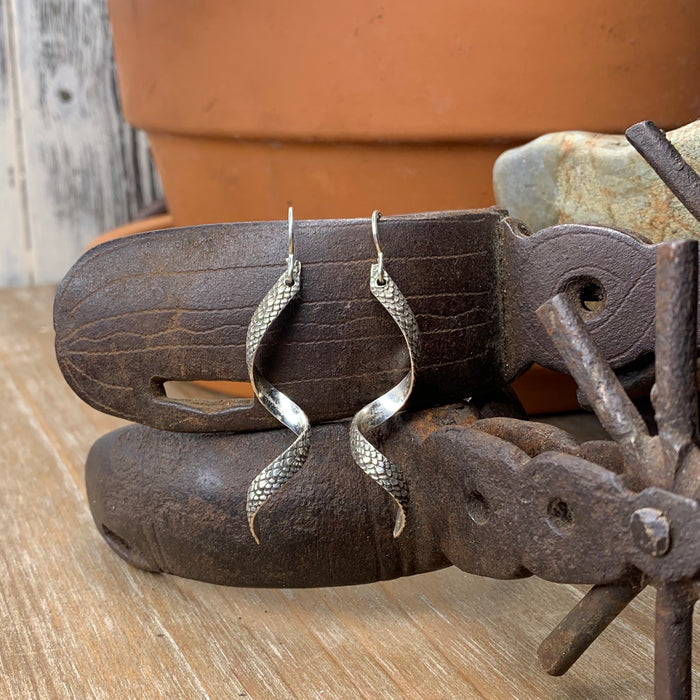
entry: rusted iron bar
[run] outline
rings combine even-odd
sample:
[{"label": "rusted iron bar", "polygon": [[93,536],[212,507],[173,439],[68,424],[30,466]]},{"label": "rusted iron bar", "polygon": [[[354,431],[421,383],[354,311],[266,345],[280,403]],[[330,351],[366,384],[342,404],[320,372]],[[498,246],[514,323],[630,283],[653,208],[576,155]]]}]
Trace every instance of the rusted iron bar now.
[{"label": "rusted iron bar", "polygon": [[626,473],[637,486],[648,483],[648,468],[647,464],[648,432],[644,421],[595,344],[588,329],[567,294],[562,293],[544,303],[537,311],[537,315],[577,383],[596,413],[604,428],[619,445],[624,457]]},{"label": "rusted iron bar", "polygon": [[656,594],[655,663],[655,700],[689,700],[692,696],[692,640],[693,610],[696,599],[686,584],[666,584],[658,588]]},{"label": "rusted iron bar", "polygon": [[625,133],[627,139],[654,170],[660,178],[696,219],[700,221],[700,178],[668,140],[664,132],[651,121],[643,121],[628,128]]},{"label": "rusted iron bar", "polygon": [[[656,385],[652,395],[663,455],[663,463],[659,465],[660,474],[653,483],[665,487],[676,485],[677,490],[690,495],[697,490],[700,478],[697,455],[698,409],[696,382],[696,354],[695,343],[697,316],[698,245],[696,241],[675,241],[659,246],[657,254],[656,312]],[[697,598],[687,584],[672,583],[658,586],[656,597],[655,665],[655,696],[657,700],[680,700],[691,698],[693,609]]]},{"label": "rusted iron bar", "polygon": [[654,392],[654,402],[660,438],[674,451],[674,468],[677,464],[679,451],[697,438],[698,412],[696,381],[696,350],[695,343],[697,311],[698,246],[697,241],[672,241],[657,249],[656,314],[656,388]]},{"label": "rusted iron bar", "polygon": [[[648,483],[649,473],[655,466],[649,460],[650,440],[646,425],[597,347],[584,323],[568,295],[561,293],[538,308],[537,314],[588,402],[594,409],[603,426],[619,445],[623,455],[626,474],[640,487]],[[537,654],[543,667],[551,676],[565,673],[644,586],[639,579],[602,586],[594,586],[542,643]]]},{"label": "rusted iron bar", "polygon": [[698,407],[696,383],[696,350],[695,343],[697,316],[698,245],[696,241],[674,241],[659,247],[657,255],[656,313],[656,387],[652,393],[664,458],[665,474],[653,483],[667,488],[676,481],[676,490],[688,495],[693,495],[700,480],[696,460],[686,458],[698,436]]},{"label": "rusted iron bar", "polygon": [[559,676],[565,674],[595,640],[644,587],[640,576],[628,581],[614,584],[593,586],[587,593],[547,637],[541,644],[538,650],[538,658],[544,670],[550,675]]}]

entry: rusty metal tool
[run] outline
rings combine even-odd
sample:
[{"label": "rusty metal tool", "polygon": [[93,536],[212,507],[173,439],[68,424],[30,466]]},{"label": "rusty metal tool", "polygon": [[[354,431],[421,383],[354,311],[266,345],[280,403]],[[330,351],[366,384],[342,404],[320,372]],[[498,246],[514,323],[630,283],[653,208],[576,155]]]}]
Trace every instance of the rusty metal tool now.
[{"label": "rusty metal tool", "polygon": [[[654,444],[648,437],[640,417],[631,406],[598,355],[592,363],[605,377],[601,383],[590,383],[590,367],[580,366],[581,348],[593,348],[590,338],[578,338],[577,347],[566,340],[575,325],[579,336],[587,333],[568,310],[568,329],[562,328],[563,316],[553,322],[560,325],[558,346],[568,355],[570,367],[590,405],[598,404],[598,411],[611,430],[627,434],[625,439],[631,450],[628,460],[629,469],[647,472],[636,476],[643,482],[673,483],[678,491],[696,498],[700,477],[697,451],[694,447],[697,436],[698,414],[695,384],[695,339],[693,331],[697,324],[697,245],[685,243],[659,248],[659,270],[657,274],[656,343],[658,383],[654,391],[655,405],[660,428],[660,443]],[[539,655],[544,668],[553,675],[564,673],[614,618],[645,587],[640,576],[613,586],[595,586],[541,645]],[[700,179],[653,122],[642,122],[627,129],[627,138],[692,214],[700,221]],[[663,619],[665,606],[672,605],[673,597],[664,590],[658,593],[660,602],[659,619]],[[690,625],[686,619],[684,633],[659,634],[667,645],[689,633]],[[683,610],[688,604],[689,595],[682,590],[677,602]],[[661,448],[668,473],[663,473],[658,454]],[[656,529],[663,525],[653,514],[647,513]],[[670,677],[667,666],[659,671],[656,678]],[[657,659],[667,659],[673,654],[668,650],[657,655]],[[690,689],[687,685],[683,691],[689,697]],[[600,386],[607,387],[601,396]]]},{"label": "rusty metal tool", "polygon": [[[695,343],[698,256],[697,241],[666,243],[658,248],[658,263],[656,323],[656,384],[652,395],[658,427],[658,436],[650,436],[644,422],[595,348],[584,326],[566,298],[556,297],[541,308],[540,316],[601,421],[619,445],[622,453],[626,482],[638,488],[658,487],[680,493],[696,506],[700,484],[700,451],[697,446],[698,412],[695,373],[696,356]],[[693,606],[696,600],[691,578],[668,576],[650,579],[657,587],[656,674],[657,698],[690,698],[690,657]],[[605,626],[642,587],[639,575],[613,586],[595,589],[550,636],[541,647],[540,657],[549,673],[563,673]],[[629,531],[639,548],[660,559],[667,555],[683,526],[672,519],[664,508],[646,506],[633,512],[629,521]]]}]

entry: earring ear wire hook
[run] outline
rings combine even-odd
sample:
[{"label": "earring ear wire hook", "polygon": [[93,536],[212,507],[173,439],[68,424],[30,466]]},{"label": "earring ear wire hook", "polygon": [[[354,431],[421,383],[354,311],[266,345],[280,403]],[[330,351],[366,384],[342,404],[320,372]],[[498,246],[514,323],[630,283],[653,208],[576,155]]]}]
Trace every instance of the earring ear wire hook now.
[{"label": "earring ear wire hook", "polygon": [[288,243],[287,276],[285,281],[288,286],[292,286],[294,283],[293,275],[294,261],[294,232],[293,234],[294,218],[293,207],[289,205],[288,212]]},{"label": "earring ear wire hook", "polygon": [[378,270],[376,280],[377,283],[381,285],[385,284],[383,257],[383,253],[381,250],[378,239],[378,219],[382,216],[380,210],[374,210],[371,219],[372,234],[377,252],[377,262]]}]

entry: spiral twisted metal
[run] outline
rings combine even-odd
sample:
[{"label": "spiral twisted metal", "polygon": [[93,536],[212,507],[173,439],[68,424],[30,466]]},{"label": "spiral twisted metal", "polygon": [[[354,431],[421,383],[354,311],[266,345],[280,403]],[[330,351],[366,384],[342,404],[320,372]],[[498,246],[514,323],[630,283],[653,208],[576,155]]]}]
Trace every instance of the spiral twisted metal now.
[{"label": "spiral twisted metal", "polygon": [[288,269],[280,277],[257,307],[249,324],[246,339],[246,359],[250,381],[257,398],[274,417],[297,435],[296,440],[257,475],[249,486],[246,506],[249,528],[256,542],[260,543],[255,527],[255,519],[262,506],[293,477],[306,461],[310,445],[310,424],[307,416],[292,400],[273,386],[262,374],[255,364],[256,355],[266,332],[300,290],[301,280],[301,264],[290,255]]},{"label": "spiral twisted metal", "polygon": [[383,260],[380,253],[378,263],[372,265],[370,277],[370,288],[373,294],[388,312],[399,327],[408,347],[411,370],[393,388],[357,412],[352,421],[350,429],[350,443],[352,455],[357,465],[369,476],[390,494],[398,506],[393,536],[398,538],[405,526],[409,494],[406,479],[400,467],[392,462],[368,441],[366,434],[382,424],[401,409],[410,395],[414,384],[416,359],[420,350],[420,335],[415,317],[406,300],[396,285],[383,268]]}]

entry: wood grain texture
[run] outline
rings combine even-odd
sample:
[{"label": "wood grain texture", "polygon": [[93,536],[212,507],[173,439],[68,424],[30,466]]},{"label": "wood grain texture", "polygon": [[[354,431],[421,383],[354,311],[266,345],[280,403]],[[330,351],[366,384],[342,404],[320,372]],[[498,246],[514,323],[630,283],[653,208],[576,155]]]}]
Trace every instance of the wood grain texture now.
[{"label": "wood grain texture", "polygon": [[[0,225],[0,286],[34,281],[58,281],[93,237],[131,219],[138,209],[160,193],[145,136],[126,125],[120,114],[106,4],[101,0],[2,0],[0,7],[0,39],[8,80],[0,80],[0,152],[9,160],[0,177],[0,205],[13,197],[17,201]],[[9,86],[14,93],[9,101],[2,93]]]},{"label": "wood grain texture", "polygon": [[[645,590],[564,678],[549,678],[536,666],[536,648],[542,639],[577,600],[583,589],[530,579],[504,582],[465,575],[454,569],[384,583],[336,589],[282,590],[231,589],[129,569],[104,543],[92,524],[82,486],[83,461],[92,442],[103,432],[123,424],[86,406],[66,387],[53,358],[50,311],[53,289],[0,290],[0,390],[4,399],[0,424],[0,462],[2,466],[0,603],[0,696],[8,699],[41,698],[293,698],[553,698],[564,699],[652,697],[653,594]],[[700,690],[700,661],[695,661],[695,691]]]}]

